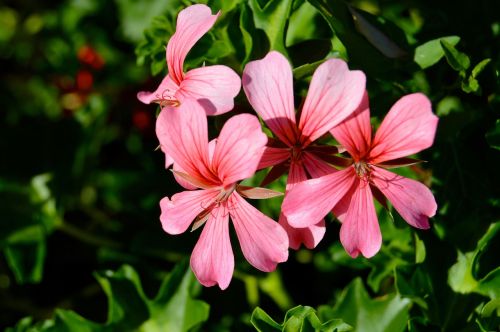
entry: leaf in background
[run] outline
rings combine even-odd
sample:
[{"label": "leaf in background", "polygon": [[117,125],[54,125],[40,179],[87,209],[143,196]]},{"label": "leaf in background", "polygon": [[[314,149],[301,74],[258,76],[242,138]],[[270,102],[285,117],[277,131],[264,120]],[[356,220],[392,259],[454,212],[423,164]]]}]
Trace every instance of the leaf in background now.
[{"label": "leaf in background", "polygon": [[328,306],[320,306],[319,310],[319,316],[328,318],[339,317],[343,319],[347,324],[352,325],[355,331],[385,332],[389,331],[394,332],[403,331],[407,324],[410,300],[401,297],[396,293],[384,295],[383,297],[371,299],[368,294],[360,278],[357,278],[346,287],[336,302],[335,306],[332,308]]},{"label": "leaf in background", "polygon": [[391,39],[382,29],[386,30],[391,29],[396,32],[399,36],[398,40],[401,44],[406,42],[404,33],[395,25],[393,24],[389,26],[390,21],[386,21],[385,24],[377,20],[377,16],[372,15],[366,12],[359,11],[350,6],[348,8],[352,15],[355,26],[360,33],[376,48],[387,57],[393,59],[402,57],[406,55],[406,52]]},{"label": "leaf in background", "polygon": [[276,323],[268,314],[258,307],[252,312],[251,322],[258,332],[271,332],[275,331],[292,332],[340,332],[352,330],[352,327],[345,323],[344,323],[342,319],[330,319],[324,323],[321,322],[313,308],[306,306],[297,306],[287,311],[283,324]]},{"label": "leaf in background", "polygon": [[464,72],[470,67],[470,59],[466,54],[459,51],[449,42],[447,40],[441,39],[440,42],[446,58],[449,64],[455,71]]},{"label": "leaf in background", "polygon": [[48,234],[53,231],[54,227],[59,221],[59,217],[55,207],[55,201],[48,186],[51,176],[47,174],[42,174],[32,178],[29,184],[18,182],[9,183],[0,181],[0,199],[3,203],[0,207],[0,249],[4,249],[7,262],[19,284],[41,282],[43,275],[43,269],[46,253],[46,246],[45,239]]},{"label": "leaf in background", "polygon": [[37,283],[42,280],[44,263],[46,255],[46,245],[43,233],[40,232],[40,237],[38,241],[23,243],[19,243],[7,246],[4,251],[7,262],[15,277],[17,283],[21,284],[30,283]]},{"label": "leaf in background", "polygon": [[477,76],[481,73],[491,60],[491,59],[488,58],[481,61],[473,68],[471,73],[467,79],[462,81],[462,90],[467,93],[472,93],[470,92],[479,93],[481,92],[481,88],[477,79]]},{"label": "leaf in background", "polygon": [[415,48],[414,61],[423,69],[427,68],[437,63],[444,55],[444,51],[441,45],[441,40],[445,40],[447,42],[451,45],[454,46],[460,41],[460,37],[456,36],[446,36],[429,41]]},{"label": "leaf in background", "polygon": [[287,56],[287,51],[285,45],[285,41],[286,37],[285,34],[293,0],[268,0],[263,7],[258,0],[250,0],[249,4],[253,12],[254,21],[257,28],[264,30],[269,40],[271,50],[275,50]]},{"label": "leaf in background", "polygon": [[[291,14],[286,35],[286,46],[288,47],[303,41],[311,39],[316,39],[320,36],[316,30],[317,29],[315,19],[318,14],[317,10],[313,6],[307,2],[304,2]],[[294,1],[294,6],[298,2]]]},{"label": "leaf in background", "polygon": [[144,332],[155,331],[162,331],[183,332],[188,331],[204,322],[208,319],[210,307],[206,302],[194,299],[194,297],[201,287],[188,265],[186,261],[177,265],[177,266],[165,280],[161,287],[159,292],[153,301],[149,301],[151,316],[148,322],[144,323],[141,327]]},{"label": "leaf in background", "polygon": [[139,276],[131,266],[124,265],[115,272],[109,271],[94,274],[101,285],[108,299],[108,316],[106,324],[99,324],[86,319],[73,311],[65,310],[56,310],[54,318],[34,324],[30,330],[32,319],[27,319],[20,321],[13,332],[28,331],[58,332],[65,331],[78,332],[111,331],[172,332],[186,332],[198,326],[209,318],[209,304],[193,298],[200,287],[188,265],[187,260],[178,264],[164,281],[156,297],[152,301],[144,294]]},{"label": "leaf in background", "polygon": [[282,331],[282,326],[274,321],[265,311],[258,307],[253,311],[250,321],[257,331],[261,332],[265,332]]},{"label": "leaf in background", "polygon": [[[162,13],[166,13],[167,11],[174,12],[178,10],[182,4],[182,2],[178,0],[171,0],[167,1],[161,0],[145,0],[141,1],[129,0],[115,0],[119,12],[120,26],[121,33],[128,41],[137,42],[142,38],[144,30],[149,26],[153,19],[155,17]],[[162,42],[166,43],[166,39]]]},{"label": "leaf in background", "polygon": [[398,267],[394,270],[395,286],[398,293],[405,298],[409,298],[423,309],[427,311],[436,308],[437,302],[433,296],[434,294],[432,282],[431,278],[423,267],[415,265],[416,266]]},{"label": "leaf in background", "polygon": [[333,31],[345,47],[349,56],[349,60],[353,62],[354,66],[362,69],[366,71],[368,75],[373,75],[378,76],[387,74],[393,66],[394,61],[385,56],[374,46],[368,41],[364,35],[357,31],[353,17],[348,6],[344,1],[338,0],[326,1],[328,0],[308,0],[323,16],[329,24]]},{"label": "leaf in background", "polygon": [[308,76],[311,76],[319,65],[320,65],[327,60],[326,59],[320,60],[313,63],[308,63],[297,67],[293,69],[293,75],[296,80],[299,80]]},{"label": "leaf in background", "polygon": [[419,264],[424,262],[426,257],[426,252],[425,243],[418,237],[417,233],[414,233],[415,249],[415,263]]},{"label": "leaf in background", "polygon": [[490,225],[489,229],[479,241],[475,250],[464,254],[458,250],[458,255],[457,262],[449,269],[448,278],[448,283],[455,292],[466,294],[473,292],[489,297],[492,299],[500,297],[500,266],[490,272],[482,278],[477,275],[479,270],[479,260],[487,248],[500,230],[500,221]]},{"label": "leaf in background", "polygon": [[500,150],[500,120],[497,120],[495,124],[494,128],[493,128],[487,132],[485,136],[488,143],[490,147],[495,149]]},{"label": "leaf in background", "polygon": [[245,1],[243,0],[209,0],[207,4],[213,11],[221,11],[221,15],[225,15],[232,10],[241,3]]},{"label": "leaf in background", "polygon": [[478,313],[476,320],[476,322],[482,332],[488,332],[493,331],[500,326],[500,299],[493,299],[483,305],[483,304],[476,310]]},{"label": "leaf in background", "polygon": [[90,321],[82,317],[76,313],[72,311],[68,310],[62,310],[58,309],[55,311],[55,315],[52,326],[44,327],[41,328],[41,331],[46,332],[94,332],[109,331],[109,329],[106,329],[102,324],[98,324]]}]

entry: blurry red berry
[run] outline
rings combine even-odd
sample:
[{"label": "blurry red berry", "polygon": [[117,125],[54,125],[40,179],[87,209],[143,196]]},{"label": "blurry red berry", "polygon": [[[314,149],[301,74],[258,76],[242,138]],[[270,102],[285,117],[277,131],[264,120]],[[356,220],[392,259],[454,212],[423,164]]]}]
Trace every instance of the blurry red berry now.
[{"label": "blurry red berry", "polygon": [[76,77],[76,86],[78,90],[83,91],[87,91],[91,89],[93,84],[93,76],[91,72],[87,70],[79,70]]},{"label": "blurry red berry", "polygon": [[91,66],[92,68],[97,70],[101,69],[104,65],[104,60],[100,54],[94,49],[91,46],[85,45],[78,50],[78,54],[77,54],[79,61],[83,63],[84,64]]},{"label": "blurry red berry", "polygon": [[151,122],[151,118],[149,113],[143,110],[138,110],[133,113],[133,126],[142,131],[146,129],[150,126]]}]

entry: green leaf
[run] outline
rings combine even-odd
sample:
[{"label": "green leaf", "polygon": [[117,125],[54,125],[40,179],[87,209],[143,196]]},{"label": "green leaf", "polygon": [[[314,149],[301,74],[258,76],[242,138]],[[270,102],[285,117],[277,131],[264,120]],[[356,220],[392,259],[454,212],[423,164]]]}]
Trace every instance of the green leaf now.
[{"label": "green leaf", "polygon": [[476,318],[476,322],[480,328],[481,332],[486,332],[493,331],[500,326],[500,299],[494,299],[479,307],[478,311],[478,317]]},{"label": "green leaf", "polygon": [[287,311],[283,323],[279,324],[272,319],[268,314],[258,307],[253,311],[251,319],[252,325],[260,332],[272,332],[276,331],[287,332],[340,332],[353,330],[351,329],[353,328],[340,319],[330,319],[323,323],[321,321],[313,308],[306,306],[297,306]]},{"label": "green leaf", "polygon": [[417,233],[414,233],[415,245],[415,263],[419,264],[424,262],[426,257],[426,250],[424,242],[418,237]]},{"label": "green leaf", "polygon": [[394,60],[387,57],[372,44],[368,40],[363,34],[358,31],[348,4],[341,0],[308,0],[322,15],[326,20],[335,34],[340,40],[347,50],[350,61],[367,72],[370,75],[387,75],[394,64]]},{"label": "green leaf", "polygon": [[14,275],[17,283],[21,284],[28,283],[37,283],[42,280],[44,263],[46,254],[46,247],[45,238],[60,220],[55,205],[54,199],[48,185],[51,179],[50,174],[43,174],[33,177],[28,183],[22,182],[4,182],[0,178],[0,199],[3,203],[0,208],[0,249],[4,249],[4,253],[8,264]]},{"label": "green leaf", "polygon": [[397,294],[389,294],[379,298],[371,299],[364,287],[361,279],[357,278],[346,287],[338,299],[334,307],[323,306],[319,307],[320,317],[340,317],[348,324],[353,326],[355,331],[386,332],[388,331],[395,332],[404,330],[408,319],[408,315],[410,300],[401,297]]},{"label": "green leaf", "polygon": [[[152,332],[187,332],[195,328],[208,319],[209,307],[207,303],[193,298],[200,289],[200,285],[196,280],[186,261],[178,264],[164,281],[155,299],[149,299],[143,292],[139,275],[131,266],[125,265],[116,271],[106,271],[95,275],[102,287],[108,299],[108,318],[105,324],[96,323],[86,319],[74,312],[65,310],[56,310],[54,318],[33,325],[34,330],[30,329],[32,320],[21,321],[17,324],[27,331],[68,332],[98,332],[129,331]],[[22,331],[18,329],[12,331]]]},{"label": "green leaf", "polygon": [[495,149],[500,150],[500,119],[495,121],[495,125],[492,129],[487,132],[485,136],[487,141],[490,146],[491,147]]},{"label": "green leaf", "polygon": [[450,66],[456,71],[463,72],[470,67],[470,60],[468,56],[464,53],[460,52],[449,42],[445,40],[441,39],[440,42],[446,58]]},{"label": "green leaf", "polygon": [[129,0],[115,0],[117,5],[120,23],[120,29],[123,36],[128,40],[133,42],[137,42],[141,39],[143,31],[146,29],[155,16],[168,11],[173,12],[177,10],[181,4],[181,1],[177,0],[171,0],[167,1],[159,0],[145,0],[141,1]]},{"label": "green leaf", "polygon": [[285,33],[293,1],[291,0],[268,0],[262,8],[258,0],[250,0],[249,4],[253,12],[255,26],[260,29],[264,30],[269,40],[271,50],[275,50],[280,52],[285,55],[287,55],[287,51],[285,45]]},{"label": "green leaf", "polygon": [[250,321],[257,331],[262,332],[282,331],[281,325],[275,322],[265,311],[258,307],[253,311]]},{"label": "green leaf", "polygon": [[464,254],[458,250],[458,255],[457,262],[449,269],[448,276],[448,283],[455,292],[466,294],[474,292],[486,296],[492,299],[500,297],[500,267],[490,271],[487,275],[482,278],[477,275],[479,268],[479,260],[487,248],[500,231],[500,222],[490,224],[489,229],[479,241],[475,250]]},{"label": "green leaf", "polygon": [[462,80],[462,90],[467,93],[471,93],[472,92],[480,94],[481,88],[479,82],[476,78],[484,69],[488,64],[491,60],[492,59],[484,59],[474,67],[471,73],[467,79]]},{"label": "green leaf", "polygon": [[311,22],[315,22],[315,17],[319,14],[312,5],[307,2],[304,2],[290,16],[288,28],[286,34],[286,46],[288,47],[298,43],[306,40],[318,38],[318,32],[316,32],[317,24],[311,24]]},{"label": "green leaf", "polygon": [[139,327],[142,323],[148,319],[149,312],[140,283],[139,277],[135,271],[131,266],[125,265],[115,272],[109,271],[101,273],[96,273],[95,276],[103,289],[108,299],[108,317],[107,324],[112,325],[116,328],[124,328],[128,327],[132,329]]},{"label": "green leaf", "polygon": [[433,290],[432,281],[426,270],[421,266],[413,265],[415,266],[403,267],[398,267],[394,270],[395,286],[397,291],[402,297],[409,298],[415,303],[425,310],[427,310],[431,307],[436,305],[435,298],[433,298]]},{"label": "green leaf", "polygon": [[322,63],[326,61],[326,59],[322,59],[324,60],[320,60],[313,63],[308,63],[300,66],[293,69],[293,74],[295,79],[299,80],[305,77],[312,75],[318,66],[322,64]]},{"label": "green leaf", "polygon": [[94,332],[107,331],[103,325],[92,322],[82,317],[76,313],[72,311],[68,310],[64,310],[56,309],[53,325],[47,328],[43,328],[42,331],[51,332]]},{"label": "green leaf", "polygon": [[429,41],[415,48],[414,61],[423,69],[427,68],[437,63],[444,55],[444,51],[441,45],[441,40],[447,41],[450,45],[454,46],[460,41],[460,37],[456,36],[446,36]]},{"label": "green leaf", "polygon": [[477,64],[473,69],[471,75],[474,78],[476,78],[492,60],[489,58],[486,59],[484,59]]},{"label": "green leaf", "polygon": [[[46,247],[45,240],[42,238],[41,240],[29,243],[19,243],[7,246],[4,251],[7,262],[15,277],[17,283],[21,284],[30,283],[37,283],[42,280],[44,263],[46,255]],[[41,228],[35,228],[39,230]]]},{"label": "green leaf", "polygon": [[145,332],[165,331],[180,332],[188,331],[197,326],[208,319],[210,306],[202,301],[194,299],[194,294],[200,291],[200,285],[186,262],[178,265],[164,282],[158,294],[154,300],[150,302],[151,315],[150,319],[141,326],[141,330]]}]

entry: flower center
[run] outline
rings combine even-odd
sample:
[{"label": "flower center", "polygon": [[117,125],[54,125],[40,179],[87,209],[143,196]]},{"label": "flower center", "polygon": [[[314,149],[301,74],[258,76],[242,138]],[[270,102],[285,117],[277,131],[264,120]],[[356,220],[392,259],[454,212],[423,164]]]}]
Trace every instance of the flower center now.
[{"label": "flower center", "polygon": [[297,161],[301,159],[302,155],[302,145],[294,145],[291,149],[291,161]]},{"label": "flower center", "polygon": [[364,161],[358,161],[353,164],[353,166],[354,168],[358,177],[369,181],[370,179],[371,169],[371,165]]},{"label": "flower center", "polygon": [[236,183],[233,184],[228,186],[227,186],[222,189],[221,190],[218,196],[216,197],[215,202],[217,204],[226,201],[231,195],[236,188]]},{"label": "flower center", "polygon": [[236,183],[235,183],[221,189],[221,190],[213,202],[207,207],[197,216],[191,230],[192,232],[202,226],[208,219],[211,211],[221,203],[227,201],[228,199],[236,188]]}]

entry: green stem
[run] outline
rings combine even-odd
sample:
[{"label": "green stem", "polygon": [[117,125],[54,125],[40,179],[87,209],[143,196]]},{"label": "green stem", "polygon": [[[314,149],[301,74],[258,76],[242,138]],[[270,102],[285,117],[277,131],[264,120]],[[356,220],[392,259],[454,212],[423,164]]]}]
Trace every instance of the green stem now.
[{"label": "green stem", "polygon": [[62,221],[61,223],[57,225],[57,229],[64,233],[85,243],[96,246],[102,246],[117,249],[121,248],[122,246],[121,244],[115,241],[95,235],[95,234],[85,231],[66,222]]}]

